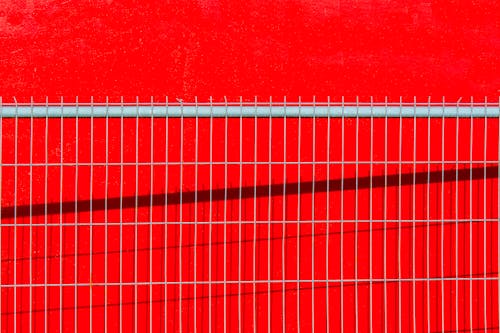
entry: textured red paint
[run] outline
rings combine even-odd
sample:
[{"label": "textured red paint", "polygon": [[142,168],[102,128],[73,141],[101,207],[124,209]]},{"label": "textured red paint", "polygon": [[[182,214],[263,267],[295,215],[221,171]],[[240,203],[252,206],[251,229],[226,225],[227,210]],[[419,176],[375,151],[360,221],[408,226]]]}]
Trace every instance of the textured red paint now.
[{"label": "textured red paint", "polygon": [[129,100],[169,96],[191,101],[195,96],[206,100],[210,94],[220,101],[223,96],[268,99],[270,95],[280,99],[285,95],[290,99],[344,95],[351,100],[358,95],[365,99],[370,95],[379,100],[387,95],[391,98],[426,98],[430,95],[438,99],[445,95],[450,101],[471,96],[497,99],[500,86],[499,54],[500,50],[500,10],[498,2],[485,0],[425,1],[280,1],[113,1],[4,1],[0,13],[0,93],[7,102],[14,96],[27,101],[32,94],[39,102],[47,95],[56,101],[61,95],[73,100],[76,95],[87,101],[91,94],[102,100],[106,95],[116,100],[121,96]]},{"label": "textured red paint", "polygon": [[[313,95],[323,102],[328,95],[353,101],[356,95],[366,102],[370,95],[380,102],[386,95],[392,100],[428,99],[454,101],[465,98],[497,100],[500,87],[500,9],[497,1],[266,1],[12,1],[0,0],[0,93],[4,102],[36,100],[58,102],[61,95],[69,102],[79,96],[81,101],[104,101],[105,95],[116,103],[122,95],[126,101],[173,98],[208,100],[211,94],[215,100],[260,99],[311,100]],[[444,232],[445,276],[477,274],[493,277],[498,275],[497,223],[487,223],[487,272],[483,272],[482,224],[473,224],[474,268],[468,268],[469,223],[458,226],[459,244],[455,243],[455,227],[430,226],[433,253],[440,253],[439,236]],[[417,185],[417,218],[425,219],[424,201],[428,185],[435,205],[444,189],[446,218],[498,218],[498,177],[473,180],[473,212],[468,211],[470,195],[468,181]],[[469,329],[469,282],[459,282],[459,303],[454,300],[455,282],[445,282],[445,319],[441,318],[441,284],[431,282],[431,331]],[[258,239],[257,279],[267,279],[267,245],[273,248],[273,279],[281,279],[281,223],[270,230],[276,241],[268,242],[267,225],[258,228],[255,236],[251,225],[243,228],[244,238],[251,241],[242,243],[243,279],[252,280],[252,240]],[[49,287],[49,300],[44,301],[43,287],[33,288],[33,328],[44,329],[44,310],[48,310],[48,330],[57,331],[61,315],[65,331],[73,331],[74,288],[63,287],[63,305],[59,304],[59,287]],[[89,227],[79,226],[79,283],[103,282],[103,227],[94,227],[94,271],[89,274]],[[140,270],[133,267],[135,244],[133,225],[124,229],[124,280],[130,282],[136,270],[140,281],[149,281],[149,226],[139,227]],[[29,257],[29,227],[17,227],[17,244],[13,244],[14,227],[2,227],[2,284],[13,284],[14,248],[19,259]],[[16,310],[17,329],[26,331],[29,319],[28,287],[17,288],[17,309],[13,309],[13,288],[3,287],[2,292],[2,330],[12,332]],[[29,161],[29,120],[19,120],[19,132],[16,138],[12,119],[2,121],[2,163],[14,163],[14,142],[18,141],[18,164]],[[164,326],[165,287],[155,285],[152,297],[147,286],[138,287],[138,329],[145,330],[149,324],[149,300],[153,300],[153,332]],[[237,288],[228,285],[228,331],[253,331],[253,293],[251,283],[242,285],[242,322],[237,323]],[[417,276],[426,275],[425,254],[426,226],[402,229],[402,275],[411,279],[412,231],[416,231]],[[345,223],[345,278],[353,278],[354,263],[359,263],[359,276],[367,278],[367,226],[358,227],[359,257],[354,259],[353,224]],[[208,328],[208,307],[213,309],[213,332],[222,330],[222,286],[212,286],[213,304],[207,302],[208,285],[198,286],[197,324],[200,333]],[[119,304],[123,304],[124,331],[131,331],[134,323],[134,294],[131,286],[124,288],[121,302],[116,287],[108,288],[108,329],[117,330]],[[45,180],[44,167],[33,168],[33,203],[45,204],[43,183],[49,181],[48,203],[60,203],[60,170],[56,165]],[[93,195],[89,194],[90,169],[79,165],[79,200],[104,199],[104,167],[94,167]],[[10,209],[14,203],[14,167],[2,165],[2,223],[13,223]],[[49,227],[48,276],[50,283],[59,283],[59,228]],[[34,283],[44,283],[44,231],[38,227],[34,228],[33,259]],[[64,282],[74,283],[74,227],[65,227],[63,252]],[[487,318],[489,331],[498,331],[498,281],[487,282]],[[178,225],[168,228],[169,282],[178,279]],[[174,285],[167,288],[168,331],[179,330],[179,287]],[[154,279],[163,282],[164,230],[162,225],[154,230]],[[397,283],[387,284],[388,332],[397,331],[399,323]],[[286,283],[286,331],[297,330],[296,283]],[[310,278],[311,223],[304,222],[299,238],[303,249],[301,278]],[[183,280],[192,280],[192,247],[193,227],[183,227]],[[267,330],[267,284],[256,285],[257,331]],[[287,278],[296,279],[296,225],[287,225]],[[301,283],[301,332],[311,331],[311,284]],[[89,286],[78,287],[78,330],[89,330]],[[473,284],[473,330],[484,329],[482,280]],[[331,279],[339,279],[339,223],[330,223]],[[412,284],[402,283],[402,331],[412,331]],[[329,301],[332,332],[340,330],[340,284],[330,283]],[[116,227],[109,227],[109,281],[116,281],[119,233]],[[93,330],[103,330],[104,288],[93,285]],[[417,331],[426,331],[426,283],[416,283]],[[193,286],[183,287],[182,317],[184,331],[193,330]],[[325,284],[316,283],[315,324],[317,331],[325,331]],[[45,124],[43,120],[35,120],[33,162],[44,163]],[[354,289],[345,285],[344,322],[346,333],[355,330]],[[281,331],[281,284],[272,285],[271,315],[272,331]],[[29,176],[27,167],[18,167],[16,200],[19,205],[29,204]],[[207,280],[207,226],[199,226],[199,279]],[[374,331],[383,331],[383,284],[374,284]],[[49,161],[59,163],[59,119],[49,121]],[[220,226],[214,228],[214,279],[221,280],[223,234]],[[359,331],[368,331],[368,284],[359,287]],[[135,158],[135,124],[133,118],[125,122],[125,158],[132,163]],[[64,161],[71,162],[75,152],[74,120],[65,120]],[[89,119],[80,121],[80,162],[90,160]],[[244,160],[253,161],[254,126],[252,119],[244,121]],[[282,119],[273,120],[273,161],[280,161],[283,146]],[[169,162],[179,158],[179,119],[170,121]],[[297,160],[296,119],[288,119],[287,160]],[[263,118],[259,124],[258,160],[267,162],[268,122]],[[455,160],[455,119],[450,119],[445,130],[447,162]],[[104,161],[103,119],[96,119],[94,161]],[[498,122],[490,119],[488,160],[498,160]],[[64,169],[63,203],[74,200],[74,167]],[[303,120],[302,160],[311,160],[311,120]],[[404,159],[413,160],[412,120],[404,120]],[[469,120],[461,120],[460,159],[469,159]],[[184,158],[193,160],[193,119],[186,119]],[[482,161],[483,124],[477,119],[474,132],[474,160]],[[412,220],[412,185],[402,187],[402,216]],[[119,123],[110,119],[111,159],[119,158]],[[354,160],[354,120],[346,120],[346,159]],[[161,119],[154,127],[159,162],[165,152],[165,127]],[[200,159],[207,161],[209,131],[206,118],[200,128]],[[340,160],[339,119],[332,121],[332,160]],[[109,197],[119,198],[119,168],[110,167]],[[426,160],[426,124],[419,123],[418,160]],[[126,168],[124,194],[135,196],[135,168]],[[29,284],[27,260],[17,260],[17,284]],[[164,193],[165,170],[161,167],[154,169],[155,193]],[[140,167],[140,194],[149,194],[149,166]],[[317,254],[325,251],[326,224],[317,223]],[[345,219],[354,218],[354,192],[345,191]],[[178,168],[170,166],[168,192],[179,192]],[[359,218],[367,218],[368,188],[360,189]],[[139,159],[149,162],[149,135],[141,135]],[[297,195],[287,195],[287,218],[296,219]],[[388,251],[397,252],[397,229],[387,228]],[[223,147],[223,120],[215,120],[214,144]],[[215,167],[213,189],[224,189],[223,166]],[[244,199],[242,220],[253,220],[253,199]],[[237,231],[228,227],[229,251],[233,257],[237,249]],[[311,194],[302,194],[302,218],[310,218]],[[375,216],[381,217],[383,187],[375,188]],[[332,192],[331,214],[339,221],[339,190]],[[259,219],[267,220],[267,194],[258,199]],[[324,218],[325,192],[316,196],[317,219]],[[396,255],[388,255],[388,277],[397,278]],[[267,164],[258,167],[257,182],[269,185]],[[184,167],[185,188],[193,189],[194,168]],[[281,219],[282,203],[279,194],[271,205],[275,219]],[[209,203],[198,203],[198,220],[208,220]],[[440,119],[432,121],[433,142],[441,142]],[[230,145],[240,143],[234,118],[230,123]],[[209,189],[207,167],[200,167],[199,186]],[[369,124],[360,120],[360,142],[368,142]],[[381,250],[384,225],[373,235],[376,252]],[[223,201],[215,201],[212,219],[222,220]],[[389,142],[398,141],[399,124],[390,122]],[[238,220],[237,202],[228,201],[228,218]],[[374,256],[375,277],[381,278],[382,252]],[[272,172],[272,182],[283,182],[282,166],[275,166]],[[246,185],[253,187],[253,166],[243,169]],[[180,205],[170,204],[169,222],[178,220]],[[295,166],[287,166],[287,180],[293,183],[299,176]],[[432,257],[431,275],[440,276],[439,256]],[[229,167],[229,184],[239,186],[237,170]],[[184,204],[184,220],[193,218],[194,204]],[[82,204],[79,222],[90,221],[88,207]],[[316,159],[325,159],[326,144],[318,143]],[[97,204],[93,221],[104,221],[104,210]],[[235,281],[235,257],[231,258],[227,276]],[[312,168],[304,165],[299,178],[310,180]],[[139,210],[139,219],[149,218],[148,201]],[[163,205],[153,208],[154,220],[162,221]],[[397,202],[397,187],[388,187],[389,201]],[[318,137],[325,137],[325,119],[318,121]],[[123,211],[125,221],[133,221],[134,209],[128,208]],[[440,145],[432,145],[432,160],[440,159]],[[441,216],[440,207],[432,206],[429,214],[438,220]],[[398,160],[396,145],[389,147],[389,160]],[[368,145],[360,145],[360,159],[368,159]],[[140,129],[149,134],[149,119],[140,120]],[[382,123],[375,122],[376,140],[381,140]],[[340,167],[333,165],[331,179],[340,179]],[[109,211],[109,221],[120,219],[117,208]],[[318,262],[316,278],[325,278],[324,267]],[[325,179],[325,167],[317,166],[317,179]],[[455,215],[455,191],[459,189],[459,215]],[[59,223],[58,213],[47,214],[48,222]],[[238,147],[230,146],[230,159],[237,160]],[[29,224],[25,207],[17,221]],[[388,206],[388,215],[397,220],[397,208]],[[459,266],[455,268],[454,255],[457,248],[460,256]],[[35,216],[34,223],[44,222],[44,214]],[[402,171],[411,175],[414,169],[408,164]],[[63,218],[71,223],[74,217],[70,211]],[[398,175],[399,169],[390,167],[389,175]],[[486,217],[482,211],[484,200],[488,201]],[[360,175],[367,175],[367,166],[360,168]],[[345,176],[355,176],[351,166]],[[487,198],[482,197],[483,186],[487,187]],[[214,159],[222,161],[219,149]],[[458,328],[454,323],[458,308]]]}]

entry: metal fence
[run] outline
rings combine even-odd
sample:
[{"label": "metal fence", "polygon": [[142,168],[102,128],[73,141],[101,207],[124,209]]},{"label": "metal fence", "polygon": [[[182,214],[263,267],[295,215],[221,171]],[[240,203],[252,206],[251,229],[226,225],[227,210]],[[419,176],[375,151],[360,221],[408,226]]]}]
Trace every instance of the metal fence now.
[{"label": "metal fence", "polygon": [[419,103],[327,102],[302,103],[272,102],[201,103],[173,102],[85,104],[61,100],[61,104],[2,104],[0,113],[1,287],[0,331],[108,331],[257,332],[268,331],[397,332],[499,331],[499,192],[500,109],[498,103]]}]

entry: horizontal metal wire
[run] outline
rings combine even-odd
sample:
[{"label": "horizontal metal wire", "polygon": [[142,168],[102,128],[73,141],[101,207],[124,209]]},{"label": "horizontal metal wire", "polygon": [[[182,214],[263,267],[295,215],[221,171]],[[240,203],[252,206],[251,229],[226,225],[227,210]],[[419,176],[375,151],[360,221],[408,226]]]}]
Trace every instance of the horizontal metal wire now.
[{"label": "horizontal metal wire", "polygon": [[70,222],[36,223],[1,223],[0,227],[73,227],[77,226],[81,227],[86,226],[117,226],[156,225],[222,225],[226,224],[240,225],[238,224],[247,225],[260,224],[264,225],[271,224],[275,224],[279,225],[286,224],[311,224],[309,223],[320,224],[359,223],[395,223],[411,224],[416,223],[448,223],[452,224],[459,223],[499,223],[499,219],[494,218],[462,219],[389,219],[384,220],[378,219],[357,219],[359,220],[349,219],[338,220],[332,219],[328,220],[320,219],[301,219],[299,221],[295,220],[249,220],[205,221],[147,221],[129,222],[125,221],[91,222]]},{"label": "horizontal metal wire", "polygon": [[365,283],[381,283],[404,282],[441,281],[497,281],[498,277],[487,277],[429,277],[401,278],[388,278],[384,279],[379,278],[337,279],[291,279],[267,280],[263,279],[257,280],[218,280],[204,281],[200,280],[194,281],[151,281],[121,282],[109,282],[105,283],[101,282],[75,283],[55,283],[11,284],[3,284],[1,288],[24,287],[73,287],[118,286],[162,285],[202,285],[225,284],[249,284],[260,283],[264,284],[271,283],[342,283],[354,283],[358,282]]},{"label": "horizontal metal wire", "polygon": [[481,106],[474,105],[450,106],[417,105],[407,106],[395,106],[391,105],[377,106],[358,105],[354,106],[347,105],[341,106],[310,105],[292,106],[261,105],[253,106],[244,105],[240,106],[228,105],[186,105],[147,105],[125,106],[107,105],[79,106],[69,105],[57,106],[3,105],[0,109],[1,117],[144,117],[271,117],[379,117],[500,117],[500,106],[485,105]]},{"label": "horizontal metal wire", "polygon": [[500,164],[499,160],[451,160],[441,161],[437,160],[429,161],[373,161],[268,161],[226,161],[176,161],[140,162],[88,162],[38,163],[0,163],[0,166],[9,167],[27,167],[31,166],[36,167],[58,167],[62,166],[67,167],[72,167],[76,166],[80,167],[91,166],[101,167],[110,166],[144,166],[185,165],[195,165],[199,166],[204,165],[279,165],[296,165],[300,164],[301,166],[314,165],[400,165],[404,166],[423,165],[441,165],[472,164]]}]

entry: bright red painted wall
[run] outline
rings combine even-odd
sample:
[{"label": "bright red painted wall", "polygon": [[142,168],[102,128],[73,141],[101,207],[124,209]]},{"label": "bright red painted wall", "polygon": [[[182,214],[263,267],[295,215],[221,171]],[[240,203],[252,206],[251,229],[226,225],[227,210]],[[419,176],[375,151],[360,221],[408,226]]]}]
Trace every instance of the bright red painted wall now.
[{"label": "bright red painted wall", "polygon": [[132,102],[138,96],[149,101],[150,95],[163,100],[165,95],[190,101],[196,96],[205,100],[211,95],[220,101],[224,95],[232,100],[242,96],[249,100],[288,96],[289,100],[304,99],[347,96],[352,101],[357,94],[367,101],[368,96],[412,99],[415,95],[424,100],[430,95],[439,101],[443,95],[450,101],[469,97],[497,99],[500,86],[499,52],[500,48],[500,10],[498,2],[486,0],[418,1],[367,0],[361,1],[236,1],[232,0],[164,1],[12,1],[2,0],[0,12],[0,94],[10,103],[12,95],[26,101],[32,94],[38,102],[47,95],[56,102],[61,95],[72,100],[77,94],[85,101],[92,95],[103,100],[105,95],[116,100],[121,96]]},{"label": "bright red painted wall", "polygon": [[[280,100],[286,95],[290,102],[301,96],[303,101],[347,98],[380,101],[387,95],[390,101],[412,101],[414,96],[425,103],[430,95],[433,101],[468,101],[471,95],[477,101],[497,101],[500,87],[500,5],[494,1],[243,1],[0,1],[0,93],[4,103],[28,102],[32,95],[37,102],[79,99],[118,102],[122,95],[128,102],[157,100],[164,102],[164,98],[207,101],[209,96],[220,102],[225,95],[230,100]],[[474,268],[468,268],[470,224],[440,229],[440,225],[429,226],[433,253],[440,253],[440,236],[445,238],[446,276],[498,276],[497,224],[473,222]],[[446,182],[443,189],[439,177],[429,191],[435,204],[445,189],[447,218],[498,218],[498,177],[490,172],[484,184],[481,170],[474,172],[472,197],[467,179]],[[45,308],[49,311],[48,329],[56,332],[62,315],[64,330],[73,330],[74,288],[63,287],[63,307],[59,302],[59,287],[49,287],[49,300],[45,304],[43,287],[33,288],[33,327],[43,329]],[[17,188],[13,179],[15,167],[2,165],[2,223],[13,223],[14,187],[18,203],[29,203],[29,175],[26,167],[17,168]],[[94,270],[89,278],[89,226],[79,226],[79,282],[103,281],[103,228],[94,227]],[[2,284],[13,284],[14,250],[17,246],[16,256],[29,257],[29,227],[18,227],[14,245],[14,227],[2,227]],[[459,303],[454,303],[455,282],[445,282],[445,330],[469,329],[469,282],[459,282]],[[20,120],[16,138],[13,119],[3,119],[2,163],[14,163],[14,146],[18,142],[18,163],[29,161],[30,120]],[[246,226],[243,231],[249,242],[243,243],[244,277],[251,279],[252,241],[259,238],[259,256],[266,258],[268,245],[273,248],[273,260],[281,259],[281,223],[270,234],[278,240],[269,242],[266,224],[253,233],[253,226]],[[17,310],[13,306],[13,287],[2,289],[2,330],[12,332],[15,312],[18,330],[24,331],[29,320],[28,287],[17,288]],[[139,280],[149,280],[149,228],[139,227],[140,269],[133,269],[134,229],[128,226],[124,232],[126,281],[133,281],[132,272],[138,271]],[[99,332],[103,327],[104,287],[78,287],[78,328],[85,332],[89,327],[89,294],[92,289],[94,310],[92,328]],[[237,322],[237,287],[228,284],[228,329],[253,330],[253,286],[242,285],[242,322]],[[138,326],[143,329],[149,322],[149,300],[153,306],[154,325],[164,325],[165,288],[155,285],[152,297],[143,286],[138,288]],[[426,227],[402,229],[403,274],[411,278],[412,230],[417,238],[417,276],[425,275]],[[354,259],[354,225],[346,223],[345,266],[347,276],[352,278],[354,263],[360,263],[360,276],[366,277],[367,249],[366,225],[358,227],[359,257]],[[325,223],[316,226],[317,253],[325,253],[326,236],[330,239],[332,268],[330,279],[339,279],[339,223],[330,223],[330,234]],[[43,183],[50,181],[49,202],[60,203],[59,167],[52,167],[46,180],[41,166],[34,169],[34,202],[44,205]],[[59,283],[59,227],[49,227],[48,280]],[[74,228],[65,226],[63,257],[65,282],[74,283]],[[37,227],[33,241],[35,282],[43,283],[45,233]],[[498,331],[498,290],[496,281],[487,282],[487,317],[489,331]],[[441,330],[441,283],[430,283],[431,331]],[[167,288],[168,330],[179,329],[179,287],[174,285]],[[473,329],[484,329],[483,281],[473,283]],[[388,332],[397,331],[399,323],[397,283],[388,283]],[[297,225],[287,225],[287,277],[295,280]],[[413,320],[411,281],[402,285],[402,331],[411,331]],[[417,331],[426,331],[427,284],[417,282],[416,319]],[[169,281],[177,281],[179,226],[169,225],[168,254],[172,259]],[[301,284],[301,332],[311,330],[311,284]],[[208,285],[198,286],[197,326],[200,332],[208,329]],[[311,223],[305,223],[299,236],[304,251],[301,278],[310,278]],[[191,279],[193,226],[183,227],[184,280]],[[296,329],[296,283],[286,283],[287,331]],[[272,286],[271,328],[280,331],[282,321],[281,284]],[[355,329],[354,286],[345,286],[344,321],[346,332]],[[90,221],[85,201],[89,199],[89,168],[79,166],[80,198],[83,202],[79,221]],[[337,332],[340,327],[339,284],[330,283],[330,327]],[[325,330],[325,284],[316,283],[315,329]],[[193,328],[193,287],[183,287],[182,318],[186,332]],[[374,330],[384,330],[382,284],[373,284]],[[164,227],[155,230],[154,273],[159,282],[166,278],[162,275]],[[134,294],[131,286],[123,288],[124,330],[132,330],[134,322]],[[257,285],[258,331],[267,329],[267,285]],[[44,164],[45,123],[43,119],[35,121],[34,159]],[[118,230],[110,228],[109,280],[117,280]],[[75,145],[74,119],[65,120],[64,160],[71,163]],[[213,329],[221,331],[223,288],[219,285],[213,287]],[[118,287],[109,287],[108,328],[115,331],[118,321]],[[498,160],[498,121],[489,120],[488,160]],[[368,329],[368,285],[359,287],[360,331]],[[199,279],[206,280],[207,228],[200,225]],[[279,162],[283,147],[282,120],[273,120],[273,160]],[[49,156],[58,164],[59,119],[50,120]],[[467,119],[461,121],[460,160],[469,159],[470,123]],[[450,119],[445,130],[447,160],[455,160],[455,119]],[[403,151],[407,160],[413,160],[412,118],[404,121]],[[133,119],[125,121],[127,157],[135,161],[135,124]],[[268,121],[262,118],[259,125],[259,160],[267,161]],[[178,157],[180,136],[178,120],[171,120],[170,131],[171,141],[169,162]],[[89,120],[80,120],[81,159],[89,161]],[[214,279],[221,279],[222,230],[218,225],[212,233],[218,244],[212,248],[219,264],[214,269]],[[475,121],[474,161],[482,161],[484,122]],[[303,120],[302,158],[311,161],[311,121]],[[74,200],[73,166],[64,171],[63,203]],[[95,161],[103,160],[103,119],[95,121]],[[252,162],[254,142],[252,118],[244,123],[246,158]],[[103,167],[95,167],[93,199],[105,198]],[[412,219],[412,185],[402,186],[402,214]],[[432,159],[440,159],[440,119],[431,121],[433,134]],[[355,129],[353,119],[347,121],[346,158],[353,160]],[[185,158],[193,158],[193,119],[186,119]],[[418,214],[426,218],[425,202],[428,187],[425,183],[416,186]],[[332,121],[332,159],[339,160],[339,119]],[[165,125],[160,121],[155,127],[155,142],[161,141],[154,154],[165,154]],[[426,160],[427,124],[418,123],[420,159]],[[119,198],[120,173],[111,167],[109,197]],[[111,120],[112,158],[119,156],[119,124]],[[154,169],[155,193],[164,194],[165,169]],[[208,126],[205,119],[200,130],[200,151],[207,160]],[[289,119],[287,147],[296,147],[297,120]],[[17,282],[26,284],[28,266],[26,260],[17,260]],[[141,169],[140,194],[149,194],[149,165]],[[125,192],[135,197],[135,168],[127,171]],[[360,192],[358,213],[366,219],[368,191],[366,185]],[[395,254],[398,229],[385,228],[390,252]],[[215,167],[213,189],[224,189],[223,166]],[[148,163],[149,144],[147,135],[140,137],[140,159]],[[486,240],[488,252],[486,272],[483,268],[482,233],[485,226],[491,239]],[[253,199],[245,199],[242,220],[253,220]],[[361,120],[359,142],[369,142],[369,122]],[[354,192],[346,190],[346,214],[354,214]],[[338,221],[339,190],[332,192],[331,212]],[[268,186],[268,164],[258,168],[257,180]],[[260,219],[267,219],[267,192],[259,199]],[[192,188],[194,177],[193,167],[185,167],[185,188]],[[222,147],[223,121],[216,120],[215,142]],[[375,190],[375,214],[381,214],[382,186]],[[316,199],[317,218],[325,218],[321,202],[326,200],[324,191]],[[380,251],[384,228],[382,224],[374,234],[376,251]],[[310,214],[311,194],[302,194],[303,214]],[[375,274],[380,279],[383,252],[374,256]],[[288,195],[290,220],[294,218],[297,195]],[[399,124],[391,122],[390,142],[398,142]],[[283,204],[278,193],[272,204],[279,220]],[[389,275],[398,273],[394,255],[388,255]],[[433,258],[430,275],[440,276],[439,257]],[[199,184],[208,190],[206,166],[200,170]],[[207,219],[208,202],[199,203],[199,219]],[[279,185],[283,180],[282,167],[272,170],[272,177]],[[232,124],[230,144],[239,143],[237,124]],[[179,220],[179,205],[171,204],[170,221]],[[317,144],[317,159],[325,159],[326,142]],[[267,261],[256,264],[261,278],[267,278]],[[239,187],[237,170],[229,169],[230,184]],[[291,183],[299,177],[295,166],[286,167]],[[397,187],[387,187],[391,202],[398,202]],[[318,137],[324,137],[326,119],[318,120]],[[300,179],[310,181],[311,165],[302,169]],[[229,226],[228,238],[238,245],[237,230]],[[243,179],[253,186],[253,167],[248,168]],[[238,210],[228,201],[230,219],[238,219]],[[191,218],[195,207],[185,203],[184,218]],[[150,134],[149,119],[140,120],[140,128]],[[398,159],[397,146],[389,146],[390,159]],[[316,177],[325,181],[325,168],[318,165]],[[487,186],[487,212],[483,211],[483,186]],[[459,189],[460,211],[455,215],[455,193]],[[369,157],[369,146],[362,144],[359,156]],[[147,219],[149,206],[147,201],[138,215]],[[59,216],[55,213],[47,215],[48,220],[59,224]],[[330,179],[338,180],[340,171],[335,165]],[[95,220],[103,221],[103,207],[94,214]],[[380,119],[374,125],[379,134],[385,131]],[[164,205],[154,205],[159,222]],[[173,181],[167,189],[175,194],[180,189]],[[124,209],[125,220],[134,215],[133,208]],[[296,150],[289,150],[288,160],[297,160]],[[221,220],[221,200],[213,217]],[[175,179],[179,168],[172,167],[169,179]],[[272,266],[277,267],[275,280],[280,278],[280,260]],[[390,168],[389,175],[396,178],[401,170]],[[396,219],[397,207],[391,206],[387,211]],[[428,213],[440,219],[439,206]],[[457,248],[461,259],[457,268],[454,261]],[[23,215],[17,222],[27,223],[25,207]],[[413,175],[412,165],[401,171]],[[367,175],[367,167],[360,167],[360,175]],[[234,281],[234,265],[227,271]],[[64,217],[71,221],[75,217],[68,211]],[[468,165],[459,165],[467,177]],[[116,208],[108,216],[118,219]],[[469,209],[470,198],[474,198],[472,213]],[[345,173],[353,178],[352,166]],[[45,220],[42,213],[33,222]],[[326,273],[318,270],[320,280]],[[457,308],[460,318],[455,326]],[[230,155],[240,151],[232,147]]]}]

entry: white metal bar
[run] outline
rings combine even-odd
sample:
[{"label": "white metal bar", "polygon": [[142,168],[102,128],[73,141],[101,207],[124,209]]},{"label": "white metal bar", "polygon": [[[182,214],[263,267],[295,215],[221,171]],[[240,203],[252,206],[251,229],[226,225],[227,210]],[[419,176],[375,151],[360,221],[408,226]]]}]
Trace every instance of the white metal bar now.
[{"label": "white metal bar", "polygon": [[[232,105],[227,104],[227,117],[240,117],[241,112],[244,117],[285,117],[298,117],[300,112],[300,117],[339,117],[342,109],[342,104],[329,107],[326,103],[313,105],[300,102],[298,105],[291,105],[285,106],[276,104],[269,108],[268,103],[261,105],[244,103],[240,112],[240,104]],[[121,105],[108,104],[109,109],[106,113],[106,105],[100,105],[96,104],[76,106],[68,103],[64,107],[64,114],[60,109],[60,105],[33,105],[33,117],[62,117],[75,117],[77,112],[80,117],[121,117]],[[180,103],[168,105],[168,117],[195,117],[226,117],[226,103],[219,105],[201,105]],[[443,106],[439,104],[430,106],[430,111],[428,103],[406,105],[401,104],[387,105],[387,117],[399,117],[401,107],[403,117],[442,117],[443,111]],[[346,117],[371,117],[373,112],[373,116],[378,117],[386,116],[386,107],[384,103],[380,105],[373,105],[373,111],[370,103],[364,105],[358,101],[354,105],[344,105],[344,113]],[[123,117],[150,117],[151,109],[151,104],[137,104],[123,106]],[[497,117],[500,113],[497,105],[486,105],[474,104],[472,108],[472,116],[483,118],[486,109],[487,117]],[[445,117],[470,117],[461,112],[454,106],[444,106]],[[155,104],[152,108],[153,117],[167,117],[167,110],[164,104]],[[31,117],[31,106],[27,104],[18,104],[18,117]],[[3,117],[16,117],[15,105],[3,105]]]}]

